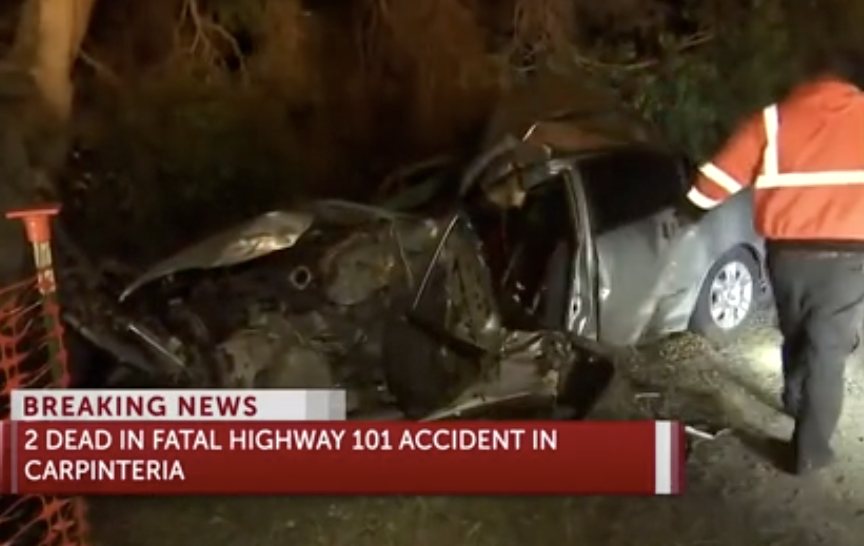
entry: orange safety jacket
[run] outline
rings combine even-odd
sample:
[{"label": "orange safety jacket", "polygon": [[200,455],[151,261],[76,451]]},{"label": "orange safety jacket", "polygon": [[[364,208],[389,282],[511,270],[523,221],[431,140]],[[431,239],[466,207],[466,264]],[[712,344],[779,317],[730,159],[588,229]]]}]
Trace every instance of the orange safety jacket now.
[{"label": "orange safety jacket", "polygon": [[712,209],[734,194],[749,186],[754,188],[754,219],[757,232],[768,240],[809,241],[864,242],[864,93],[853,85],[836,79],[824,78],[800,86],[783,101],[768,107],[745,122],[711,161],[702,165],[687,199],[704,210]]}]

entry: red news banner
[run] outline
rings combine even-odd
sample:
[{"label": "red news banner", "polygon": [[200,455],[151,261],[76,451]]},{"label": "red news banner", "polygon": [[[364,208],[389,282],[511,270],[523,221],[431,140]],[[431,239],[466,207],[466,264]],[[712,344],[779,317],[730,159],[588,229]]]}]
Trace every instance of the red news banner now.
[{"label": "red news banner", "polygon": [[340,391],[260,390],[220,391],[70,391],[15,391],[12,402],[12,421],[3,424],[0,484],[3,493],[52,494],[523,494],[678,494],[683,487],[683,428],[677,423],[661,421],[615,422],[461,422],[429,423],[344,421],[345,395]]}]

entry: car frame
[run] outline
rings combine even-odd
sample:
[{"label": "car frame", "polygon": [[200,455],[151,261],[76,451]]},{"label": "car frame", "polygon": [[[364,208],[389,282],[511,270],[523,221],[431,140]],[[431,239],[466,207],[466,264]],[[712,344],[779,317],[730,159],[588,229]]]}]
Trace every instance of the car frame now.
[{"label": "car frame", "polygon": [[[567,302],[566,308],[543,320],[546,328],[563,329],[611,346],[627,346],[689,329],[718,342],[728,341],[745,328],[766,291],[763,242],[753,229],[751,196],[745,191],[695,222],[680,212],[694,171],[688,160],[665,150],[636,144],[611,146],[556,157],[519,173],[529,193],[547,184],[563,184],[558,199],[552,199],[553,206],[564,198],[568,204],[549,215],[569,214],[567,228],[581,237],[564,258],[558,255],[553,270],[571,270],[569,285],[553,287],[549,299]],[[630,212],[609,213],[608,209],[625,200],[631,200]],[[608,174],[629,173],[639,180],[610,181]],[[642,195],[626,195],[621,189],[643,186]],[[532,260],[550,259],[538,256]]]},{"label": "car frame", "polygon": [[[460,210],[431,219],[342,200],[313,201],[295,210],[272,211],[247,220],[183,249],[135,277],[112,301],[81,290],[65,301],[63,319],[79,337],[112,356],[118,364],[113,386],[140,386],[140,380],[161,386],[252,388],[342,388],[347,391],[351,418],[445,419],[531,402],[551,411],[562,406],[578,369],[593,377],[611,377],[611,364],[590,342],[564,332],[545,330],[531,324],[519,329],[505,327],[472,224]],[[582,394],[576,408],[586,405]]]},{"label": "car frame", "polygon": [[[714,284],[730,264],[742,264],[750,277],[751,302],[763,280],[761,243],[753,232],[749,198],[744,193],[694,223],[678,210],[694,169],[684,158],[652,143],[651,133],[639,130],[628,139],[624,123],[609,135],[584,127],[584,116],[565,112],[489,142],[465,168],[443,169],[443,174],[374,205],[333,201],[312,202],[299,209],[268,212],[229,228],[180,251],[128,280],[122,293],[75,291],[62,317],[72,329],[128,367],[159,377],[182,375],[185,384],[252,387],[270,360],[283,365],[285,347],[269,350],[268,357],[253,357],[255,343],[289,334],[301,317],[282,311],[266,311],[278,326],[254,325],[264,336],[248,341],[241,330],[227,330],[228,337],[212,338],[212,328],[188,298],[197,282],[225,287],[224,279],[275,265],[283,283],[307,286],[316,267],[322,283],[332,274],[333,252],[350,264],[371,240],[387,246],[371,250],[398,265],[406,236],[417,244],[405,274],[367,282],[360,294],[327,299],[336,314],[352,315],[354,306],[380,293],[391,300],[384,308],[384,337],[375,334],[388,389],[405,417],[438,420],[508,400],[538,397],[554,402],[572,388],[574,371],[588,370],[589,382],[609,380],[607,347],[633,345],[643,340],[690,328],[716,339],[730,337],[744,322],[712,330],[711,298],[718,294]],[[626,165],[639,156],[661,166],[660,185],[640,178],[651,169],[636,169],[642,196],[612,195],[622,203],[639,203],[659,191],[664,199],[623,222],[611,219],[601,191],[608,188],[597,180],[597,168]],[[533,196],[551,187],[561,190],[550,202],[559,208],[554,213],[540,207],[539,220],[557,220],[554,245],[536,256],[546,239],[542,235],[520,246],[506,234],[532,233],[528,226],[497,235],[492,221],[529,211]],[[471,369],[471,383],[451,391],[444,368],[459,369]],[[522,289],[530,284],[511,272],[520,259],[531,266],[533,292]],[[225,303],[209,288],[207,312],[219,314]],[[237,358],[226,364],[226,352],[247,352],[238,377]],[[306,372],[321,363],[320,354],[303,364]],[[320,238],[328,224],[341,236]],[[395,286],[419,274],[420,285]],[[323,257],[313,246],[328,239]],[[299,381],[294,376],[291,386],[322,387]],[[248,310],[261,317],[253,300]]]}]

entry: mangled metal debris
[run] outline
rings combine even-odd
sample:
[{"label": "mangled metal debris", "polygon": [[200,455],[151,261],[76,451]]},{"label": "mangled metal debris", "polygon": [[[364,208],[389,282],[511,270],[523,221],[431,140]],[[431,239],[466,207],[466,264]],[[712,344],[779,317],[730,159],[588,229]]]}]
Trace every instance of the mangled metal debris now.
[{"label": "mangled metal debris", "polygon": [[[590,353],[569,334],[557,331],[509,329],[499,307],[502,297],[485,262],[481,242],[468,218],[460,214],[425,219],[349,203],[326,201],[312,204],[302,210],[270,213],[219,234],[169,258],[133,280],[121,294],[119,308],[129,322],[123,332],[114,332],[125,344],[136,343],[154,356],[156,361],[182,362],[190,371],[185,380],[206,377],[213,384],[229,387],[340,387],[348,390],[350,410],[355,416],[372,415],[394,406],[412,418],[445,419],[515,400],[533,398],[554,405],[563,376]],[[109,350],[117,345],[114,339],[101,345]]]},{"label": "mangled metal debris", "polygon": [[685,425],[685,434],[697,440],[714,440],[721,436],[731,433],[731,429],[727,428],[722,428],[705,425],[698,426],[696,425]]},{"label": "mangled metal debris", "polygon": [[[526,196],[551,178],[572,175],[572,168],[554,158],[547,138],[571,133],[562,118],[535,124],[520,138],[515,134],[475,160],[460,179],[450,181],[460,198],[420,214],[406,214],[386,208],[342,201],[316,201],[294,210],[273,211],[251,219],[178,252],[128,282],[108,313],[86,313],[86,320],[68,321],[88,329],[88,338],[121,361],[152,362],[152,375],[185,384],[233,387],[335,387],[347,390],[353,416],[371,416],[395,407],[411,419],[444,419],[515,400],[538,399],[554,408],[572,372],[601,358],[581,336],[598,322],[588,316],[592,309],[580,305],[579,278],[563,279],[567,293],[538,305],[547,286],[545,259],[532,263],[529,253],[501,239],[501,224],[511,208],[520,209]],[[590,229],[577,229],[578,245],[591,248]],[[432,200],[440,186],[423,187],[425,199]],[[531,289],[516,277],[516,271],[533,278]],[[179,362],[185,373],[176,374]]]}]

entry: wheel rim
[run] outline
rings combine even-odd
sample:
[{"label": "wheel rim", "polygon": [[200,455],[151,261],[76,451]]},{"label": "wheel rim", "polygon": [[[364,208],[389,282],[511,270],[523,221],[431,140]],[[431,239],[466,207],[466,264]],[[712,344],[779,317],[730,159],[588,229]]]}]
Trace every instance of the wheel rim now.
[{"label": "wheel rim", "polygon": [[712,319],[717,326],[724,330],[729,330],[738,326],[745,320],[749,313],[753,302],[753,277],[748,267],[740,261],[731,261],[723,266],[714,277],[711,283],[710,294],[710,312]]}]

